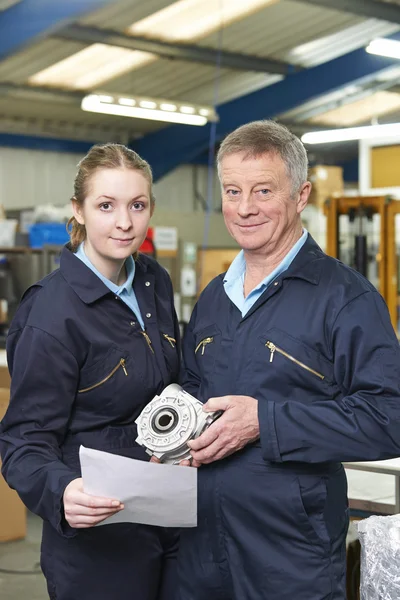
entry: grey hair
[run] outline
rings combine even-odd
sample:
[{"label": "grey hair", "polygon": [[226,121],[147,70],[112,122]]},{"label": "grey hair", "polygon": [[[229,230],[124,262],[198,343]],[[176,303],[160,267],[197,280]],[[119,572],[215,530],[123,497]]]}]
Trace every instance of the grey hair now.
[{"label": "grey hair", "polygon": [[217,155],[217,164],[219,177],[221,177],[221,163],[224,157],[231,154],[244,153],[244,159],[251,158],[258,158],[264,154],[271,153],[279,155],[285,164],[288,175],[291,179],[293,194],[296,194],[307,180],[308,170],[308,161],[306,149],[298,137],[291,132],[286,127],[271,120],[258,120],[241,126],[229,134],[222,142]]}]

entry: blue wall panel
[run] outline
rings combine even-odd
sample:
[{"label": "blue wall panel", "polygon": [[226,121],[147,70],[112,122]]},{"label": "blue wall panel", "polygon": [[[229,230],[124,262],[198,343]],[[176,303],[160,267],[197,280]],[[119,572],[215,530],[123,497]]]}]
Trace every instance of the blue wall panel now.
[{"label": "blue wall panel", "polygon": [[53,152],[64,152],[71,153],[86,154],[90,148],[95,142],[71,140],[45,137],[21,135],[16,134],[0,133],[0,146],[16,148],[20,148],[37,150],[41,150]]}]

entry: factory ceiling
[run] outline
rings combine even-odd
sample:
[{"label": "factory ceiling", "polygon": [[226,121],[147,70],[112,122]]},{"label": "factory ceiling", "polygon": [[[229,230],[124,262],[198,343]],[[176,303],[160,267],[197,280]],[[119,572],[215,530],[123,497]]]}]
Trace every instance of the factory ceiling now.
[{"label": "factory ceiling", "polygon": [[[368,54],[365,49],[371,40],[382,37],[400,40],[400,6],[398,2],[371,0],[265,0],[150,0],[146,2],[131,0],[72,0],[56,2],[52,0],[0,0],[0,143],[27,136],[94,142],[112,139],[130,144],[151,161],[157,179],[183,162],[193,162],[206,153],[212,134],[217,142],[234,127],[253,119],[276,118],[292,127],[299,134],[312,128],[350,125],[362,122],[397,120],[400,108],[400,61]],[[81,111],[81,101],[84,96],[96,93],[122,97],[164,98],[173,103],[215,106],[219,122],[205,126],[171,125],[157,121]]]}]

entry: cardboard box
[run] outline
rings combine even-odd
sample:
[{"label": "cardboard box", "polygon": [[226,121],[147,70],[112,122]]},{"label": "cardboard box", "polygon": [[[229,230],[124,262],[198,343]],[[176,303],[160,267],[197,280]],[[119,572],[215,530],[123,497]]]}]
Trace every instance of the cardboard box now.
[{"label": "cardboard box", "polygon": [[[7,390],[9,397],[9,391],[11,380],[9,372],[7,366],[0,366],[0,389],[4,389],[3,388]],[[1,419],[4,413],[0,415],[0,419]],[[7,401],[7,406],[8,404],[8,399]]]},{"label": "cardboard box", "polygon": [[312,189],[308,203],[316,206],[322,209],[327,199],[331,196],[339,196],[343,195],[344,186],[343,175],[343,167],[319,165],[309,169],[308,179],[312,184]]},{"label": "cardboard box", "polygon": [[201,274],[201,279],[198,292],[199,294],[208,284],[212,279],[222,273],[227,271],[232,262],[239,252],[240,248],[233,249],[225,248],[221,248],[217,249],[210,249],[200,250],[198,253],[198,270]]},{"label": "cardboard box", "polygon": [[[22,502],[15,491],[10,489],[2,476],[0,474],[0,542],[15,540],[26,537],[26,509]],[[3,417],[8,407],[10,393],[8,387],[0,388],[0,421]],[[4,367],[0,367],[0,371],[4,369]]]}]

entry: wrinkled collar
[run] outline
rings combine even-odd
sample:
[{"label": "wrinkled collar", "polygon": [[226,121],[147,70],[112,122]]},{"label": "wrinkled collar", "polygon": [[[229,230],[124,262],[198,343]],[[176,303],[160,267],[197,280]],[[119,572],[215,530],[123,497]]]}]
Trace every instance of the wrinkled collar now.
[{"label": "wrinkled collar", "polygon": [[[68,283],[83,302],[89,304],[97,300],[110,293],[110,289],[102,282],[100,278],[73,253],[68,243],[62,250],[60,261],[60,272]],[[139,256],[135,263],[137,276],[140,276],[147,271],[147,265],[143,262]]]},{"label": "wrinkled collar", "polygon": [[[272,272],[261,281],[253,291],[257,290],[268,285],[273,280],[287,270],[307,240],[308,234],[307,230],[303,229],[303,233],[299,239],[287,253],[278,265],[274,268]],[[233,286],[238,279],[242,279],[242,285],[246,269],[246,260],[243,249],[235,258],[229,268],[224,277],[224,284],[226,284],[230,287]]]},{"label": "wrinkled collar", "polygon": [[[297,278],[305,280],[315,285],[318,285],[323,267],[323,259],[327,256],[321,249],[309,233],[308,232],[308,237],[288,268],[281,275],[282,279]],[[219,276],[223,283],[226,276],[226,272]]]},{"label": "wrinkled collar", "polygon": [[315,285],[318,285],[323,267],[323,259],[327,257],[309,233],[306,241],[289,267],[282,275],[282,279],[293,278],[297,278],[305,280]]}]

